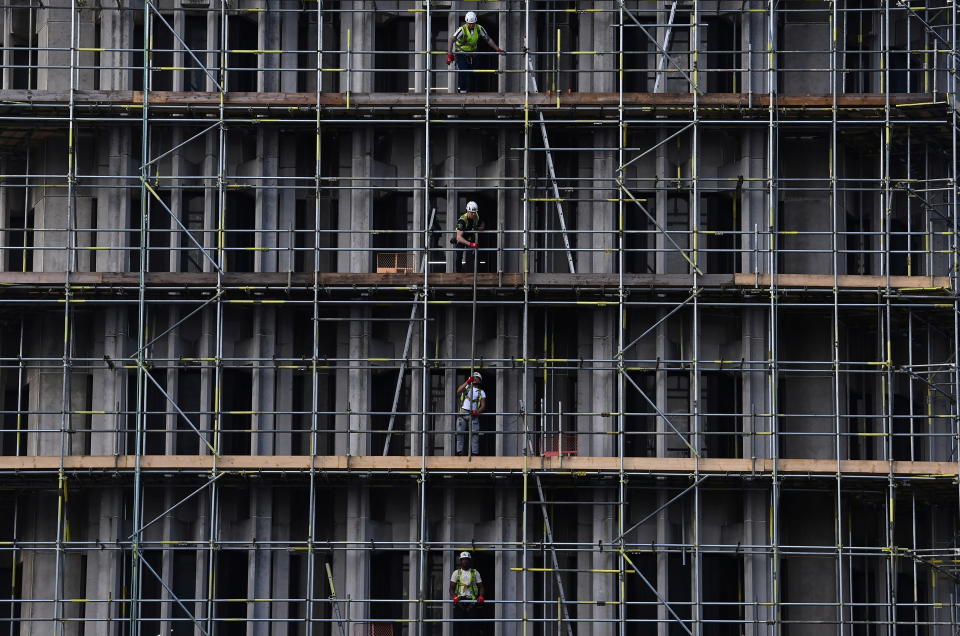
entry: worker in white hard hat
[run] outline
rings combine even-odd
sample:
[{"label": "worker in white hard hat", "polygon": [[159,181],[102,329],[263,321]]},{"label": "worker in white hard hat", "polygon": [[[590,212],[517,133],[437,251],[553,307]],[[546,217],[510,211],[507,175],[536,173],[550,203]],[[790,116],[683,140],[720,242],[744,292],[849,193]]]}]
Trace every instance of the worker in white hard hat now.
[{"label": "worker in white hard hat", "polygon": [[[464,551],[459,554],[459,566],[453,573],[450,579],[449,591],[454,604],[454,619],[471,619],[475,620],[479,618],[477,611],[484,602],[484,586],[480,574],[476,569],[472,568],[470,552]],[[472,621],[457,625],[457,636],[466,635],[479,634],[479,624]]]},{"label": "worker in white hard hat", "polygon": [[477,258],[475,250],[479,247],[476,231],[484,229],[479,217],[479,205],[474,201],[468,201],[465,213],[459,217],[456,226],[456,234],[452,242],[462,251],[455,260],[456,271],[473,271],[473,263],[467,268],[468,251],[473,259]]},{"label": "worker in white hard hat", "polygon": [[477,24],[477,16],[475,12],[470,11],[466,14],[464,23],[453,34],[449,39],[448,43],[447,66],[456,61],[458,72],[458,92],[462,93],[473,92],[475,88],[475,76],[473,72],[475,65],[475,58],[480,38],[484,39],[490,47],[499,53],[505,53],[488,34],[481,24]]},{"label": "worker in white hard hat", "polygon": [[456,437],[456,455],[463,455],[465,446],[464,439],[467,435],[467,427],[470,426],[470,445],[471,455],[479,455],[480,428],[479,423],[479,416],[484,412],[486,405],[486,394],[482,387],[482,376],[478,371],[469,376],[457,389],[458,400],[460,408],[456,421],[457,432]]}]

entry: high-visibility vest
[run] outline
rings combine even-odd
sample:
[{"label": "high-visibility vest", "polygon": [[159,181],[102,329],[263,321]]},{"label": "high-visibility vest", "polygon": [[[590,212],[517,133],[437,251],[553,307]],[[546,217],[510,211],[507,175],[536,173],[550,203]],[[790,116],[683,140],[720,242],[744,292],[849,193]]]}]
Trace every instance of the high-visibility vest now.
[{"label": "high-visibility vest", "polygon": [[473,25],[463,25],[458,29],[456,43],[458,50],[465,52],[476,52],[478,44],[483,28],[478,24]]},{"label": "high-visibility vest", "polygon": [[[475,599],[477,598],[479,588],[477,584],[477,571],[472,568],[468,570],[464,570],[459,567],[457,571],[456,593],[460,596],[468,596]],[[464,574],[468,575],[465,582]]]}]

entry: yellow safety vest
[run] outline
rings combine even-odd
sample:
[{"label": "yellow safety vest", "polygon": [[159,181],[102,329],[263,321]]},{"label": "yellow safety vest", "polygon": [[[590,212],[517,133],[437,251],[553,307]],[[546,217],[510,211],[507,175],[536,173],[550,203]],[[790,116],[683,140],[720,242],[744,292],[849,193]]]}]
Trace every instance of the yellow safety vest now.
[{"label": "yellow safety vest", "polygon": [[464,24],[459,30],[459,35],[456,41],[458,50],[465,52],[474,52],[477,50],[479,38],[483,29],[479,24],[469,25]]},{"label": "yellow safety vest", "polygon": [[477,576],[477,571],[472,568],[468,570],[464,570],[458,567],[457,573],[456,592],[458,596],[469,597],[475,599],[477,598],[479,589],[476,582]]}]

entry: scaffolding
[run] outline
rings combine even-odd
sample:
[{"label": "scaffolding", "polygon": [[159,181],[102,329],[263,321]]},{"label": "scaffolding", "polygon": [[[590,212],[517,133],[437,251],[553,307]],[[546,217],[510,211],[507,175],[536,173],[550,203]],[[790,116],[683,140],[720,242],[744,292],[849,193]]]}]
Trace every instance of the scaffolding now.
[{"label": "scaffolding", "polygon": [[[0,634],[21,635],[453,635],[475,623],[487,635],[956,635],[960,552],[958,238],[957,6],[951,0],[876,2],[857,0],[486,0],[437,3],[432,0],[165,0],[128,3],[16,0],[0,9],[0,298]],[[470,9],[506,51],[476,53],[477,93],[457,93],[457,69],[444,64],[447,39]],[[475,367],[483,373],[487,395],[479,455],[455,456],[456,388]],[[447,588],[459,551],[471,550],[488,592],[485,608],[470,621],[456,621]],[[469,272],[449,241],[467,200],[478,201],[484,226]]]}]

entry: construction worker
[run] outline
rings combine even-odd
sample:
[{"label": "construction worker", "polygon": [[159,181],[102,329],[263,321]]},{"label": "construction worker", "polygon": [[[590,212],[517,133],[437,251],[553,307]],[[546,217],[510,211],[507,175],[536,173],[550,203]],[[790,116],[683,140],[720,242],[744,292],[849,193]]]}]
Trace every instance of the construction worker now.
[{"label": "construction worker", "polygon": [[[480,615],[477,611],[484,602],[484,586],[479,572],[471,567],[471,552],[464,551],[459,554],[459,566],[453,573],[450,579],[449,591],[454,604],[454,619],[478,619]],[[457,634],[473,635],[480,634],[479,624],[474,622],[467,622],[457,626]]]},{"label": "construction worker", "polygon": [[476,230],[482,230],[483,226],[480,222],[478,212],[478,204],[474,201],[468,201],[465,213],[459,217],[456,226],[456,235],[452,241],[461,251],[458,258],[455,258],[455,271],[473,271],[473,262],[467,269],[467,256],[469,248],[472,259],[477,259],[476,249],[478,248]]},{"label": "construction worker", "polygon": [[458,93],[466,93],[475,91],[475,75],[473,71],[475,64],[475,57],[480,37],[484,39],[491,48],[501,54],[505,53],[487,33],[483,27],[477,23],[477,14],[470,10],[465,17],[465,23],[457,29],[449,39],[447,61],[448,67],[455,59],[458,71],[457,77]]},{"label": "construction worker", "polygon": [[486,404],[486,394],[481,387],[482,377],[479,372],[475,372],[457,388],[458,399],[460,403],[460,410],[456,422],[457,431],[456,438],[456,455],[464,455],[464,438],[469,424],[471,434],[471,455],[479,455],[479,439],[480,435],[479,422],[479,416],[484,412]]}]

